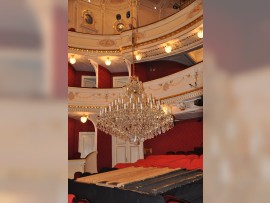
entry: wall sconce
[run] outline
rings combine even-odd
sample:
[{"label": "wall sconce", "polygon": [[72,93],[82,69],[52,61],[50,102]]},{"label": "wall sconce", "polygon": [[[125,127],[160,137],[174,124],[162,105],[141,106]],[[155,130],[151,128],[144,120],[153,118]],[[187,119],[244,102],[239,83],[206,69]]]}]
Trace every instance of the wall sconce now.
[{"label": "wall sconce", "polygon": [[203,28],[200,28],[200,29],[197,34],[197,35],[201,40],[203,37]]},{"label": "wall sconce", "polygon": [[109,66],[111,65],[111,61],[109,57],[107,57],[106,61],[105,59],[105,63],[108,67]]},{"label": "wall sconce", "polygon": [[75,59],[74,55],[72,55],[69,60],[69,61],[71,64],[75,64],[76,62],[76,57]]},{"label": "wall sconce", "polygon": [[142,59],[142,54],[139,52],[137,52],[135,56],[136,60],[139,61]]},{"label": "wall sconce", "polygon": [[170,53],[172,50],[172,48],[170,44],[167,44],[165,47],[165,51],[166,53]]},{"label": "wall sconce", "polygon": [[86,123],[88,118],[87,117],[86,115],[83,115],[80,119],[82,123]]}]

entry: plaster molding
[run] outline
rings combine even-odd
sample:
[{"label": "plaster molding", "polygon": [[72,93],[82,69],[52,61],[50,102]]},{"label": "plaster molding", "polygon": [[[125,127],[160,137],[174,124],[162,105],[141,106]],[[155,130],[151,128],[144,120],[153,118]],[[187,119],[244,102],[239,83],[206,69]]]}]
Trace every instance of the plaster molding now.
[{"label": "plaster molding", "polygon": [[[198,90],[203,87],[202,68],[203,64],[201,63],[196,65],[174,74],[155,80],[143,83],[144,88],[146,93],[151,94],[158,99],[160,99],[165,103],[171,103],[175,101],[171,98],[178,97],[175,99],[180,101],[182,97],[183,98],[182,94],[186,94],[186,97],[197,96],[200,94],[200,91],[196,92]],[[106,89],[84,88],[68,87],[68,104],[74,106],[85,106],[85,109],[98,109],[102,106],[105,106],[119,95],[124,92],[123,88],[110,88]],[[197,85],[194,87],[195,81]]]}]

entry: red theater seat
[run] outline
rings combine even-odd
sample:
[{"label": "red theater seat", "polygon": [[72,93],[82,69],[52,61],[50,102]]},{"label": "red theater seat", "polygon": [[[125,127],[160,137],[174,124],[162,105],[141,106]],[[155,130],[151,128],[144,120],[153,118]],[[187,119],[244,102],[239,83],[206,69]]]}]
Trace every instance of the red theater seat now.
[{"label": "red theater seat", "polygon": [[169,195],[167,195],[163,197],[165,202],[166,203],[191,203],[187,201],[186,200],[182,200],[181,198],[181,200],[175,197],[176,196]]},{"label": "red theater seat", "polygon": [[203,167],[203,159],[195,159],[193,160],[192,160],[190,164],[190,168],[188,169],[201,169],[202,171]]},{"label": "red theater seat", "polygon": [[180,159],[182,160],[178,160],[170,164],[168,167],[171,168],[175,169],[176,168],[183,168],[187,169],[190,168],[190,164],[191,160],[189,159]]},{"label": "red theater seat", "polygon": [[68,194],[68,203],[73,203],[73,198],[74,200],[75,195],[71,194]]}]

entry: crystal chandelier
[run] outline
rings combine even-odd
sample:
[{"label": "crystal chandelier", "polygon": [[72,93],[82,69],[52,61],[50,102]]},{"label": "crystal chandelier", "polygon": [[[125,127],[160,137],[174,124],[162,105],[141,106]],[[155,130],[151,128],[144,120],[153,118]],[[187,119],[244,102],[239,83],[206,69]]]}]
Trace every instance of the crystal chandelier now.
[{"label": "crystal chandelier", "polygon": [[109,104],[108,106],[101,109],[100,114],[98,118],[97,124],[97,128],[102,131],[113,136],[119,137],[121,139],[130,141],[132,143],[138,144],[146,139],[150,139],[162,133],[164,133],[170,129],[174,126],[173,120],[173,116],[169,113],[165,113],[162,108],[160,101],[155,99],[152,95],[147,95],[144,91],[143,85],[141,81],[139,81],[138,77],[134,76],[135,67],[134,60],[134,50],[135,42],[133,26],[132,24],[132,60],[133,76],[129,77],[128,84],[123,88],[124,94],[120,96]]}]

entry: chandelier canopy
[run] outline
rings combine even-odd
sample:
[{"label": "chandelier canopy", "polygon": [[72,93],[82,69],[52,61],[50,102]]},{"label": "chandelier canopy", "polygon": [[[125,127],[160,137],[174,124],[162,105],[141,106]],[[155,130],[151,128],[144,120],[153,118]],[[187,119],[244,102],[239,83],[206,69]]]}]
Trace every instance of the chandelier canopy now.
[{"label": "chandelier canopy", "polygon": [[[135,69],[135,62],[134,64],[135,53],[134,49],[136,40],[135,37],[135,32],[134,27],[131,23],[132,33],[132,62],[133,76],[129,77],[129,81],[125,87],[123,87],[124,93],[123,95],[119,95],[117,99],[111,102],[108,106],[101,109],[100,114],[97,121],[97,128],[102,131],[113,136],[119,137],[121,139],[131,141],[129,142],[138,144],[146,139],[150,139],[162,133],[164,133],[170,129],[174,126],[173,120],[173,116],[169,113],[165,113],[161,107],[161,103],[154,98],[150,95],[145,94],[142,82],[134,75]],[[137,6],[137,0],[136,3]]]}]

